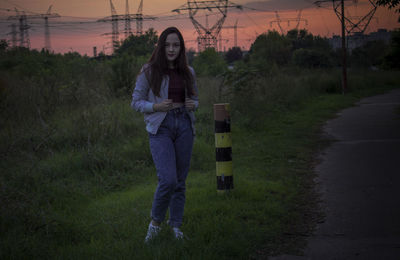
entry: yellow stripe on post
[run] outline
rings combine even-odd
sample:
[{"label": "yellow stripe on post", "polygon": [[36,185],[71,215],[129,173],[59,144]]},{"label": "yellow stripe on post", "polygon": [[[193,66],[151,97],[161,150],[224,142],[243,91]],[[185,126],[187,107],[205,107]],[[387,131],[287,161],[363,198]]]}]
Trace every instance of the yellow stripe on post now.
[{"label": "yellow stripe on post", "polygon": [[233,176],[232,171],[233,169],[232,165],[232,161],[220,162],[217,161],[216,164],[216,170],[217,176]]},{"label": "yellow stripe on post", "polygon": [[231,147],[232,145],[231,134],[230,132],[228,133],[215,133],[215,147],[218,148],[224,148]]},{"label": "yellow stripe on post", "polygon": [[230,127],[230,105],[226,103],[224,104],[214,104],[215,133],[216,160],[217,189],[218,193],[222,193],[228,190],[233,189],[233,178],[232,155],[232,143]]}]

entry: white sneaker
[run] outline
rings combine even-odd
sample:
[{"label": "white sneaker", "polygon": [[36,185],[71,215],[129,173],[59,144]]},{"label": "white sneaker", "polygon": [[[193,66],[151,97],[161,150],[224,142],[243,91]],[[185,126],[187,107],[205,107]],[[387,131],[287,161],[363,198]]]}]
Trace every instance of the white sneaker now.
[{"label": "white sneaker", "polygon": [[151,223],[153,222],[150,222],[148,229],[147,234],[145,238],[145,242],[147,243],[148,242],[157,236],[161,230],[161,227],[160,226],[156,226]]},{"label": "white sneaker", "polygon": [[173,229],[174,234],[176,239],[183,239],[184,237],[183,232],[179,229],[181,228],[175,227]]}]

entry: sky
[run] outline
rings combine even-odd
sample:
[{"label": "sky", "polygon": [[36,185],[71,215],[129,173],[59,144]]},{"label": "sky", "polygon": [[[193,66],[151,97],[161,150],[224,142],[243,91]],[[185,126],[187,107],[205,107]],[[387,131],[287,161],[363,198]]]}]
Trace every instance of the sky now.
[{"label": "sky", "polygon": [[[108,54],[112,53],[111,42],[111,36],[112,26],[110,22],[98,22],[98,20],[111,15],[110,0],[0,0],[0,39],[11,40],[11,23],[19,24],[17,20],[7,20],[11,16],[15,16],[15,8],[29,15],[46,13],[49,7],[52,6],[51,13],[57,13],[62,17],[49,19],[51,48],[56,53],[75,51],[92,56],[94,46],[98,52],[103,51]],[[276,30],[284,33],[288,30],[296,27],[297,23],[294,19],[300,16],[299,29],[306,29],[313,34],[328,37],[340,34],[340,23],[332,7],[332,3],[327,3],[318,7],[313,4],[314,0],[267,0],[261,1],[237,0],[230,3],[243,6],[242,10],[235,8],[229,8],[221,32],[221,50],[227,50],[234,46],[234,32],[233,25],[237,22],[238,45],[247,51],[257,36],[270,30]],[[180,15],[171,11],[185,6],[188,1],[180,0],[143,0],[143,15],[157,18],[153,20],[144,20],[143,25],[143,31],[153,27],[159,34],[164,29],[170,26],[175,26],[179,28],[184,36],[187,47],[197,50],[197,33],[190,19],[187,11],[181,11]],[[397,21],[399,14],[379,6],[365,33],[374,32],[381,28],[392,30],[400,27]],[[28,19],[31,48],[40,49],[44,47],[44,19]],[[347,1],[345,14],[356,22],[373,8],[368,0],[360,0],[356,3],[352,1]],[[211,28],[221,17],[221,13],[199,10],[195,17],[197,22],[205,26],[207,22]],[[125,11],[126,0],[111,0],[117,13],[123,15]],[[129,0],[129,14],[136,14],[139,4],[139,0]],[[119,30],[124,30],[124,23],[119,21]],[[124,33],[119,33],[120,40],[124,40]],[[132,22],[131,27],[136,29],[136,23]]]}]

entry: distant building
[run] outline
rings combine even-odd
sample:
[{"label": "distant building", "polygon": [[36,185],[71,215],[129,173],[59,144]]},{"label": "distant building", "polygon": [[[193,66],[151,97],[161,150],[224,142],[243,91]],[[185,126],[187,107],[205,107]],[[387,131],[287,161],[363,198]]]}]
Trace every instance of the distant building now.
[{"label": "distant building", "polygon": [[[391,36],[391,31],[387,31],[386,29],[378,29],[378,31],[376,32],[371,32],[371,33],[367,35],[362,33],[354,33],[353,35],[347,36],[346,41],[347,39],[347,46],[346,46],[350,52],[354,49],[358,47],[362,46],[368,42],[373,41],[377,41],[381,40],[387,44],[390,42]],[[337,49],[342,47],[341,37],[337,35],[334,35],[333,37],[329,39],[329,42],[333,49]]]}]

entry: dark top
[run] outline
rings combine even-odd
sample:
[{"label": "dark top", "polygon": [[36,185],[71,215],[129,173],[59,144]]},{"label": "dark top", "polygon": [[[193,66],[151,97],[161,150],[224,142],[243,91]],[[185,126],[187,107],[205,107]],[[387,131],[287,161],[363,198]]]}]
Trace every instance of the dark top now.
[{"label": "dark top", "polygon": [[182,78],[178,73],[176,69],[168,69],[169,82],[168,95],[168,99],[172,99],[174,103],[184,103],[185,101],[185,92],[184,83]]}]

